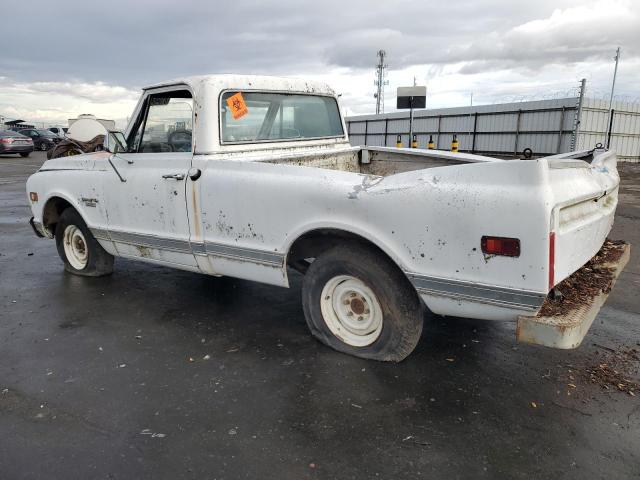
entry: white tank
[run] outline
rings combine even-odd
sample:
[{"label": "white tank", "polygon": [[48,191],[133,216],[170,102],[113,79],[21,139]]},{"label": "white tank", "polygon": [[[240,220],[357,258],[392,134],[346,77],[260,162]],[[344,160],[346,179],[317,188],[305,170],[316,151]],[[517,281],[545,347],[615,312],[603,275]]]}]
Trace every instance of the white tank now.
[{"label": "white tank", "polygon": [[98,135],[107,135],[108,131],[115,129],[115,122],[111,120],[97,119],[92,115],[81,115],[76,119],[69,119],[69,128],[67,132],[67,137],[84,142],[90,141]]}]

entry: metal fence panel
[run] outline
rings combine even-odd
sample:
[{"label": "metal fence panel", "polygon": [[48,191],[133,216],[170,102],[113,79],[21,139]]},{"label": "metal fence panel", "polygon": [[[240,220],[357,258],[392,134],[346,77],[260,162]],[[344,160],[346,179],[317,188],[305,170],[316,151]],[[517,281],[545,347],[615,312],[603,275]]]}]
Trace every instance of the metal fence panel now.
[{"label": "metal fence panel", "polygon": [[348,123],[348,130],[351,136],[355,134],[364,134],[365,130],[366,122],[353,121]]},{"label": "metal fence panel", "polygon": [[521,133],[518,138],[518,153],[521,153],[524,149],[529,148],[536,154],[547,154],[556,153],[558,144],[558,133],[550,134],[533,134]]},{"label": "metal fence panel", "polygon": [[504,132],[511,131],[515,132],[517,120],[517,113],[512,113],[508,114],[479,115],[477,122],[477,132]]},{"label": "metal fence panel", "polygon": [[388,133],[409,133],[409,122],[408,118],[406,119],[397,119],[389,120],[388,127]]},{"label": "metal fence panel", "polygon": [[[453,133],[457,134],[460,150],[482,152],[510,156],[518,155],[526,148],[531,148],[538,155],[566,152],[571,150],[578,102],[576,98],[551,100],[415,111],[413,129],[416,134],[419,148],[425,148],[430,136],[438,149],[450,150]],[[347,118],[352,145],[380,145],[395,146],[399,133],[403,147],[410,145],[408,110],[380,115],[367,115]],[[615,149],[621,159],[640,159],[640,103],[614,102],[615,111],[611,139],[611,148]],[[607,101],[585,98],[576,143],[576,149],[592,148],[598,143],[605,144],[610,118]]]},{"label": "metal fence panel", "polygon": [[464,116],[446,117],[442,117],[441,122],[441,126],[440,130],[444,132],[458,133],[461,132],[469,132],[473,131],[473,116],[465,115]]},{"label": "metal fence panel", "polygon": [[370,134],[384,134],[385,130],[385,120],[382,120],[378,121],[369,121],[367,127],[367,133]]},{"label": "metal fence panel", "polygon": [[414,118],[414,131],[421,132],[437,132],[438,126],[438,117],[423,117],[421,118]]},{"label": "metal fence panel", "polygon": [[499,152],[507,154],[513,154],[515,142],[515,134],[505,134],[492,133],[488,134],[478,135],[476,139],[476,151],[483,152]]}]

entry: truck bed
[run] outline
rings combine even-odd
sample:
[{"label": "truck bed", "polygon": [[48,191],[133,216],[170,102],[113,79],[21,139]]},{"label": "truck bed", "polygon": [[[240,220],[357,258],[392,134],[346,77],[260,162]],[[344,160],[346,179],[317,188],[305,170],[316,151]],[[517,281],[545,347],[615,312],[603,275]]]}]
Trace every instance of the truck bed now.
[{"label": "truck bed", "polygon": [[498,162],[503,161],[495,158],[436,150],[382,147],[351,147],[338,151],[332,150],[320,153],[317,150],[308,154],[302,154],[298,153],[294,156],[283,155],[274,160],[269,160],[267,163],[288,164],[380,176],[384,177],[406,172],[431,168],[483,162]]},{"label": "truck bed", "polygon": [[[434,150],[380,147],[337,147],[291,152],[278,152],[274,157],[259,160],[284,165],[297,165],[357,174],[330,176],[332,186],[344,183],[344,188],[351,188],[346,198],[357,199],[365,192],[370,211],[382,212],[395,202],[406,208],[421,212],[421,219],[413,231],[399,226],[411,238],[404,245],[412,252],[417,248],[422,254],[423,245],[431,245],[430,251],[456,248],[456,254],[425,256],[429,263],[412,253],[406,269],[414,272],[428,267],[433,276],[447,278],[451,273],[451,259],[466,258],[468,265],[456,260],[456,281],[477,282],[508,288],[531,289],[543,295],[586,263],[601,247],[611,228],[617,202],[618,178],[615,153],[603,150],[575,152],[529,160],[505,160],[468,154]],[[521,239],[523,249],[517,260],[498,259],[488,256],[476,264],[477,241],[488,232],[497,232],[506,237]],[[421,171],[437,169],[437,175],[423,175]],[[374,197],[386,196],[381,205],[375,204]]]}]

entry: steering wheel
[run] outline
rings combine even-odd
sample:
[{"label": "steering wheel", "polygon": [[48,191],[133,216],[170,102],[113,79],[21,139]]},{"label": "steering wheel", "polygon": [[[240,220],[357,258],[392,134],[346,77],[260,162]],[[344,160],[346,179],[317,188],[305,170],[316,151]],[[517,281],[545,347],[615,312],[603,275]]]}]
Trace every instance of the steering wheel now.
[{"label": "steering wheel", "polygon": [[167,142],[173,151],[178,152],[187,152],[191,151],[192,137],[192,132],[188,130],[184,129],[179,129],[181,130],[176,130],[170,133],[168,137]]}]

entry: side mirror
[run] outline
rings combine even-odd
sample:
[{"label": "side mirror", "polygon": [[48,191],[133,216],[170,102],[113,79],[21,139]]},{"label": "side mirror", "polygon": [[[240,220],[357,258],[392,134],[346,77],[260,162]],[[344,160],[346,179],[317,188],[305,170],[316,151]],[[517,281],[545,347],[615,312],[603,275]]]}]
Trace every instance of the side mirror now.
[{"label": "side mirror", "polygon": [[104,140],[104,150],[114,154],[123,152],[127,152],[126,141],[123,133],[118,131],[109,131]]}]

